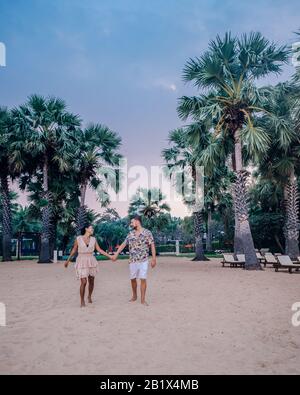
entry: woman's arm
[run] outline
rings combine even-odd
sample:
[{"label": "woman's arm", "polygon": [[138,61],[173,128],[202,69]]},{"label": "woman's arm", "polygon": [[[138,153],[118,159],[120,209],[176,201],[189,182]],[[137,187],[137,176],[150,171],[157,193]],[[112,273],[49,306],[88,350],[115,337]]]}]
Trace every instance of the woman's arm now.
[{"label": "woman's arm", "polygon": [[125,248],[127,244],[126,242],[123,242],[120,246],[116,252],[113,257],[113,261],[116,261],[117,260],[119,255]]},{"label": "woman's arm", "polygon": [[78,245],[77,238],[75,241],[69,257],[65,263],[65,267],[67,268],[70,263],[71,260],[75,255],[78,249]]},{"label": "woman's arm", "polygon": [[112,256],[107,253],[103,250],[101,249],[97,241],[96,242],[95,247],[98,252],[102,255],[106,257],[111,260],[112,260]]}]

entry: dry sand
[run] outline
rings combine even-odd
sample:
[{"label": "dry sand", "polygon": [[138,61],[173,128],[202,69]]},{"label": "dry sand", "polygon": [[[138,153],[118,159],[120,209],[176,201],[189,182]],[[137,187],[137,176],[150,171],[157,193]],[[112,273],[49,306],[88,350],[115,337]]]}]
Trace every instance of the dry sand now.
[{"label": "dry sand", "polygon": [[293,303],[300,302],[300,274],[275,273],[271,268],[263,272],[248,272],[238,269],[222,268],[218,259],[208,263],[195,263],[183,258],[160,258],[157,268],[150,272],[148,294],[149,307],[128,303],[130,292],[128,277],[128,263],[124,261],[102,263],[97,278],[93,304],[84,309],[79,308],[78,286],[73,267],[65,270],[62,264],[40,265],[30,262],[0,263],[0,301],[7,305],[7,327],[0,327],[0,374],[239,374],[300,374],[300,328],[294,328],[291,323]]}]

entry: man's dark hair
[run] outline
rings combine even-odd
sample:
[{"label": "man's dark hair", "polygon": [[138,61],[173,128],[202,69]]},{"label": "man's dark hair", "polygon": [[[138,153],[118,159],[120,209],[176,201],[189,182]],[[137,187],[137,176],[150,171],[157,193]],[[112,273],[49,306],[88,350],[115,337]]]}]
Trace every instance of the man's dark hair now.
[{"label": "man's dark hair", "polygon": [[133,216],[132,219],[139,221],[141,224],[142,226],[142,216],[141,216],[137,214]]}]

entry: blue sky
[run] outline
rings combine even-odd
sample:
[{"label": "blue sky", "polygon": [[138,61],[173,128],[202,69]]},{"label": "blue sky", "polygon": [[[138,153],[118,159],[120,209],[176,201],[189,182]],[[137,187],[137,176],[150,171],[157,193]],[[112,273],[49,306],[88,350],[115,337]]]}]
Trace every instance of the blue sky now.
[{"label": "blue sky", "polygon": [[[160,152],[167,144],[168,131],[181,125],[176,113],[177,97],[195,92],[192,87],[184,86],[181,79],[181,71],[188,58],[197,56],[206,48],[210,39],[229,30],[237,34],[252,31],[260,31],[270,39],[282,44],[297,41],[293,32],[300,28],[300,9],[298,1],[258,0],[247,1],[226,0],[109,0],[0,0],[0,41],[5,43],[7,51],[7,68],[0,68],[0,104],[10,107],[23,103],[28,95],[34,93],[59,96],[65,99],[71,111],[80,114],[85,123],[92,121],[106,124],[121,135],[123,140],[122,153],[129,158],[129,163],[149,166],[161,163]],[[280,79],[286,79],[294,71],[290,65]]]}]

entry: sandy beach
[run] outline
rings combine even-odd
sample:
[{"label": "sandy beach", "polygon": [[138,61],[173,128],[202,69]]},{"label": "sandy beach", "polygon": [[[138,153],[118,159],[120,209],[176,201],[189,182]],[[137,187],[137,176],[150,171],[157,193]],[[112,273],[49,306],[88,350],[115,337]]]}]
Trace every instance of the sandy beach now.
[{"label": "sandy beach", "polygon": [[128,303],[130,292],[127,261],[120,261],[116,264],[107,261],[101,264],[97,279],[93,304],[84,309],[79,308],[78,283],[75,278],[74,268],[64,269],[62,263],[47,265],[38,265],[34,262],[0,263],[0,302],[5,303],[7,311],[7,327],[0,327],[0,374],[260,374],[300,374],[300,328],[294,328],[291,323],[293,303],[300,301],[300,274],[276,273],[270,268],[263,272],[248,272],[238,269],[222,268],[218,259],[205,263],[196,263],[184,258],[164,258],[158,259],[158,267],[149,273],[148,300],[150,307]]}]

